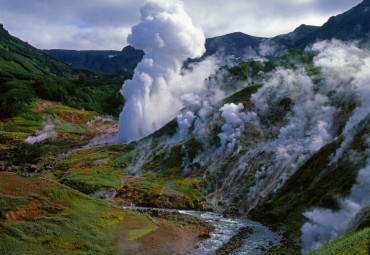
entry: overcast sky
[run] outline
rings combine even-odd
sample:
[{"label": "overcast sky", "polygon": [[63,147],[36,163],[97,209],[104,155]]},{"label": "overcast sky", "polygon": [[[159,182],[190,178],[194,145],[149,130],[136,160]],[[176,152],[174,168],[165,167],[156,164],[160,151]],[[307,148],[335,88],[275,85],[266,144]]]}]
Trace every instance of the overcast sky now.
[{"label": "overcast sky", "polygon": [[[139,8],[145,0],[0,0],[0,23],[12,34],[40,49],[107,49],[120,50],[127,44],[126,39],[131,27],[139,22],[140,16]],[[195,25],[201,27],[207,37],[212,37],[229,33],[239,31],[255,36],[266,37],[272,37],[276,35],[290,32],[301,24],[322,25],[331,16],[339,14],[351,8],[361,2],[361,0],[227,0],[183,0],[186,10],[192,18]]]}]

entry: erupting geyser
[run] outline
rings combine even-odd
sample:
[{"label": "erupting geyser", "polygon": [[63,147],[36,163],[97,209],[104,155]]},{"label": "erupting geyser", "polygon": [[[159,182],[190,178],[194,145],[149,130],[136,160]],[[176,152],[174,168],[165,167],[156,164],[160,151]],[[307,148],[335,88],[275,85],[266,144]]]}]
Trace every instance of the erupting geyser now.
[{"label": "erupting geyser", "polygon": [[201,30],[193,26],[192,21],[184,9],[183,3],[178,0],[148,0],[141,9],[141,22],[133,27],[126,41],[131,45],[136,48],[144,50],[145,54],[144,58],[138,65],[135,71],[133,79],[126,82],[123,86],[121,93],[126,98],[126,103],[124,108],[120,115],[119,130],[119,140],[125,142],[136,140],[151,133],[176,116],[182,107],[182,103],[180,99],[182,92],[188,93],[181,81],[183,77],[180,73],[184,61],[188,58],[196,58],[201,56],[205,51],[205,38]]}]

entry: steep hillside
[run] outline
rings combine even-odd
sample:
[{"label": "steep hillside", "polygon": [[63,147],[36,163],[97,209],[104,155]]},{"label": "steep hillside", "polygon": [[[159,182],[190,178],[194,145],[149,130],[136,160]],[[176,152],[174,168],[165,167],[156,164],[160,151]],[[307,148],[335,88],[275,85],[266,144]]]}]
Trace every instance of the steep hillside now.
[{"label": "steep hillside", "polygon": [[61,50],[55,50],[41,50],[45,53],[73,67],[78,68],[86,68],[94,70],[99,70],[106,60],[110,59],[118,55],[119,51],[108,50],[106,51],[91,51]]},{"label": "steep hillside", "polygon": [[2,76],[8,77],[14,75],[20,78],[26,78],[24,77],[27,73],[31,73],[34,75],[52,75],[50,74],[65,76],[69,73],[71,73],[71,69],[65,64],[41,52],[27,43],[22,41],[17,38],[10,35],[7,30],[4,29],[3,25],[0,25],[0,68]]},{"label": "steep hillside", "polygon": [[[127,117],[117,121],[99,114],[113,113],[116,117],[124,104],[118,90],[129,74],[124,72],[109,75],[94,71],[74,69],[63,64],[71,73],[53,71],[46,75],[48,65],[19,54],[8,45],[19,44],[26,48],[27,44],[10,37],[1,44],[20,63],[33,62],[29,70],[19,64],[15,70],[0,71],[0,253],[17,254],[27,253],[42,254],[183,254],[191,250],[200,239],[209,238],[211,245],[220,249],[207,250],[212,254],[235,254],[248,246],[247,240],[264,241],[268,232],[258,232],[255,226],[262,223],[277,233],[262,247],[255,247],[251,253],[272,254],[367,254],[369,245],[370,165],[370,51],[359,41],[349,42],[354,34],[345,34],[368,15],[367,0],[346,13],[333,18],[321,28],[303,25],[291,33],[273,39],[257,38],[237,33],[207,40],[207,50],[213,54],[233,55],[237,58],[245,54],[280,44],[282,51],[269,60],[239,58],[238,63],[219,67],[210,60],[198,62],[180,74],[171,72],[182,68],[184,56],[177,57],[172,44],[164,56],[177,65],[165,65],[163,57],[158,65],[144,65],[143,72],[137,71],[132,83],[127,95]],[[184,209],[211,211],[222,214],[231,227],[210,235],[213,229],[208,223],[174,209]],[[81,62],[88,61],[92,66],[98,58],[109,58],[108,53],[71,51],[69,55]],[[316,42],[306,51],[289,47],[304,47],[320,37],[324,27],[333,38],[343,34],[344,41],[335,39]],[[120,142],[118,132],[127,132],[126,125],[137,131],[147,125],[150,131],[126,136]],[[139,52],[128,47],[124,53],[138,61]],[[367,24],[361,23],[361,32],[355,38],[366,39]],[[160,122],[163,115],[168,115],[167,124],[157,129],[156,116]],[[258,221],[241,228],[238,224],[246,218]],[[148,215],[125,211],[122,207],[141,210]],[[232,233],[233,238],[223,240],[223,233]],[[136,206],[173,209],[169,210],[155,210]],[[172,87],[168,79],[184,86]],[[35,48],[27,49],[35,54],[41,54]],[[162,86],[150,87],[152,80]],[[13,64],[13,57],[3,63]],[[191,87],[200,80],[201,87]],[[89,54],[98,54],[90,61]]]},{"label": "steep hillside", "polygon": [[26,105],[33,100],[38,98],[62,102],[67,105],[80,109],[85,109],[95,111],[102,114],[118,116],[122,108],[124,102],[122,97],[119,93],[122,83],[127,79],[131,77],[131,73],[121,71],[113,75],[109,75],[96,71],[81,69],[75,69],[59,61],[36,49],[27,43],[22,41],[17,38],[12,36],[1,26],[0,33],[0,119],[11,117],[16,115],[24,110]]}]

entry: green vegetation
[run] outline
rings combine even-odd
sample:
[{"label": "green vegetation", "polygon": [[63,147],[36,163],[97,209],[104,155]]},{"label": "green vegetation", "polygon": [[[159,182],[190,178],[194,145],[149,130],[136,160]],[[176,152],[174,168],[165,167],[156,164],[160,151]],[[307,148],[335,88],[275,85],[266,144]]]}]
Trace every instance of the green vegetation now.
[{"label": "green vegetation", "polygon": [[[34,180],[7,174],[1,174],[1,179],[6,182],[0,182],[1,191],[19,196],[0,194],[0,213],[13,209],[15,213],[22,209],[23,213],[18,215],[18,221],[5,221],[0,216],[0,254],[6,254],[99,254],[114,254],[116,249],[117,231],[124,225],[128,232],[124,241],[129,242],[155,230],[156,226],[147,219],[145,215],[113,208],[108,202],[88,197],[38,180],[36,185]],[[33,188],[37,194],[19,194],[16,187],[9,187],[22,182],[28,185],[25,190],[30,190],[34,184],[38,189]]]},{"label": "green vegetation", "polygon": [[361,230],[354,230],[350,231],[344,236],[336,240],[325,245],[319,249],[308,254],[313,255],[333,255],[337,254],[344,255],[349,255],[353,254],[360,255],[365,255],[369,254],[370,242],[370,228],[366,228]]},{"label": "green vegetation", "polygon": [[[116,202],[124,204],[133,203],[144,206],[190,209],[207,209],[204,196],[212,191],[222,182],[224,173],[205,175],[207,166],[192,162],[204,146],[193,137],[176,144],[159,146],[162,137],[176,133],[177,123],[174,119],[146,139],[151,139],[150,154],[144,155],[146,148],[142,150],[137,143],[80,148],[91,138],[101,133],[93,123],[98,114],[118,116],[124,103],[119,91],[124,80],[130,78],[131,74],[123,71],[110,75],[82,69],[74,69],[46,55],[29,45],[11,36],[0,26],[0,164],[1,170],[16,172],[29,176],[40,176],[54,180],[66,186],[54,184],[35,178],[23,178],[17,175],[0,172],[0,253],[13,254],[115,254],[116,242],[139,245],[141,239],[160,228],[152,223],[145,215],[120,210],[108,203],[66,188],[67,186],[90,195],[100,190],[117,190]],[[346,151],[336,165],[328,168],[331,157],[339,147],[342,140],[337,140],[323,147],[301,166],[277,192],[269,196],[250,212],[250,217],[283,231],[286,239],[298,243],[301,225],[308,220],[301,214],[314,206],[338,210],[338,199],[348,194],[355,181],[358,171],[364,164],[365,159],[358,156],[360,152],[366,150],[365,142],[370,133],[370,128],[364,127],[354,138]],[[219,103],[242,103],[247,107],[251,104],[250,98],[263,84],[264,79],[276,68],[304,69],[317,85],[322,77],[321,71],[312,64],[314,55],[295,49],[290,50],[270,61],[262,62],[251,59],[231,67],[223,66],[219,71],[225,81],[223,89],[236,92]],[[362,223],[363,228],[351,231],[345,236],[311,254],[366,254],[369,244],[369,218]],[[44,128],[49,123],[59,135],[36,145],[24,143],[25,138]],[[222,171],[227,172],[237,159],[238,155],[234,154],[220,161]],[[133,171],[129,164],[145,156],[149,159],[140,168],[140,172]],[[210,146],[217,145],[220,123],[216,123],[210,138]],[[355,102],[340,101],[336,107],[354,110]],[[280,253],[296,253],[300,250],[293,245],[279,249]],[[255,172],[251,172],[241,184],[252,185]],[[278,104],[284,108],[290,105],[290,98],[285,98]],[[335,98],[337,91],[330,91],[327,96]],[[268,121],[273,124],[274,118],[282,117],[276,113]],[[217,75],[209,79],[219,79]]]},{"label": "green vegetation", "polygon": [[224,103],[231,103],[236,102],[246,104],[250,102],[250,98],[252,94],[256,92],[259,88],[263,86],[263,84],[252,84],[254,85],[250,85],[234,94],[228,97],[223,100]]},{"label": "green vegetation", "polygon": [[106,175],[107,171],[99,171],[99,170],[95,172],[90,174],[77,172],[77,169],[72,173],[68,173],[61,181],[62,183],[75,188],[78,190],[87,194],[95,193],[101,187],[117,187],[121,185],[122,181],[121,179],[112,176]]},{"label": "green vegetation", "polygon": [[[184,143],[184,146],[178,145],[155,156],[153,160],[142,167],[142,177],[133,177],[127,174],[127,165],[138,156],[137,149],[134,143],[126,145],[110,145],[76,150],[70,157],[59,162],[55,167],[54,175],[61,177],[60,181],[65,184],[85,193],[90,194],[95,192],[102,188],[108,188],[113,187],[117,189],[119,193],[123,188],[125,194],[130,193],[129,201],[138,205],[159,207],[188,208],[196,208],[201,206],[200,202],[203,195],[200,191],[199,179],[192,177],[184,178],[180,176],[182,167],[181,166],[183,158],[187,157],[191,158],[195,156],[200,144],[195,141],[191,140]],[[172,202],[166,202],[168,197]],[[176,197],[176,199],[170,199],[170,197]],[[122,179],[124,184],[122,189]]]},{"label": "green vegetation", "polygon": [[18,197],[6,195],[2,195],[1,197],[0,195],[0,215],[7,211],[13,209],[11,208],[19,207],[23,206],[27,204],[27,199],[23,197]]},{"label": "green vegetation", "polygon": [[56,101],[78,109],[83,109],[117,117],[122,109],[124,102],[124,98],[118,93],[125,79],[131,78],[131,74],[123,71],[113,74],[105,74],[95,71],[77,69],[73,69],[67,65],[49,56],[34,48],[30,45],[8,34],[6,30],[0,27],[0,119],[12,117],[17,115],[25,110],[27,104],[38,98],[46,100]]},{"label": "green vegetation", "polygon": [[126,165],[132,161],[137,155],[137,152],[133,150],[129,152],[120,157],[114,161],[113,165],[115,166],[119,166]]}]

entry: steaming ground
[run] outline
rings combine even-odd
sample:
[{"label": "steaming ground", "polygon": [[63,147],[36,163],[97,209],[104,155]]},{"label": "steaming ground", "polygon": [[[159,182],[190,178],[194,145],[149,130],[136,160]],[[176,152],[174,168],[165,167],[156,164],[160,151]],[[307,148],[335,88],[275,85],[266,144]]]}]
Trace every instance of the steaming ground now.
[{"label": "steaming ground", "polygon": [[37,130],[34,136],[30,136],[26,138],[25,142],[32,144],[38,143],[48,139],[51,138],[56,138],[58,135],[57,131],[54,130],[54,125],[45,123],[43,129],[41,130]]},{"label": "steaming ground", "polygon": [[[338,41],[332,41],[331,44],[324,42],[316,45],[316,49],[322,50],[315,61],[322,67],[326,75],[327,82],[333,86],[337,83],[336,89],[343,90],[342,84],[348,84],[353,91],[359,104],[352,115],[347,122],[343,131],[344,139],[340,147],[333,156],[331,164],[335,164],[348,146],[354,136],[354,126],[359,124],[359,122],[369,116],[370,110],[370,103],[368,99],[370,95],[370,75],[368,70],[370,70],[370,52],[358,48],[353,44],[345,44]],[[317,208],[303,214],[311,221],[302,226],[302,231],[303,253],[307,253],[320,247],[327,242],[333,240],[342,235],[349,229],[358,213],[370,204],[370,138],[367,142],[368,150],[364,153],[367,160],[367,165],[359,171],[356,183],[352,188],[351,193],[348,197],[340,201],[341,209],[337,211],[321,208]]]},{"label": "steaming ground", "polygon": [[[361,211],[361,210],[370,205],[370,149],[366,153],[368,157],[367,164],[364,168],[359,171],[356,183],[351,190],[351,194],[346,198],[340,201],[341,209],[338,211],[334,211],[330,209],[318,208],[305,212],[304,215],[311,221],[304,224],[301,230],[302,231],[303,253],[305,254],[311,251],[319,248],[327,242],[334,240],[344,234],[350,228],[356,217]],[[370,147],[370,138],[367,142],[369,149]]]}]

